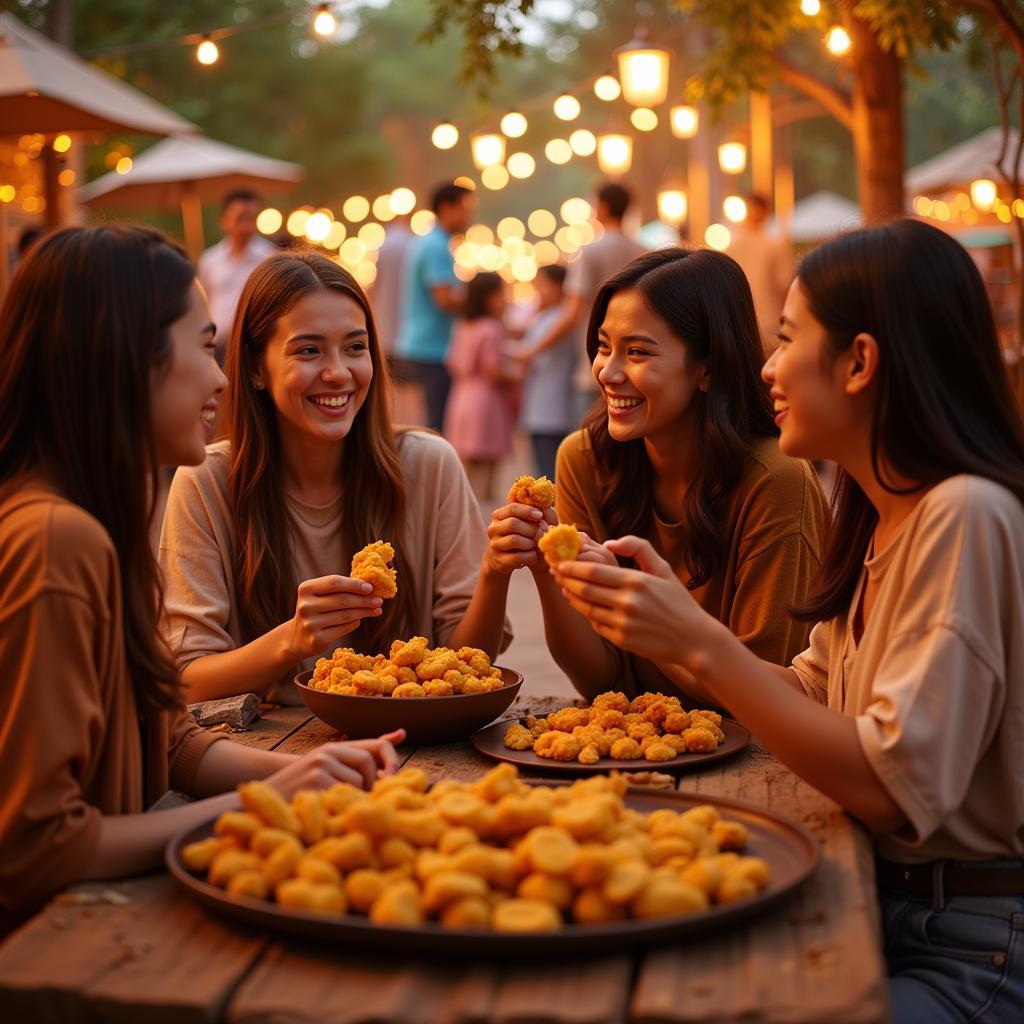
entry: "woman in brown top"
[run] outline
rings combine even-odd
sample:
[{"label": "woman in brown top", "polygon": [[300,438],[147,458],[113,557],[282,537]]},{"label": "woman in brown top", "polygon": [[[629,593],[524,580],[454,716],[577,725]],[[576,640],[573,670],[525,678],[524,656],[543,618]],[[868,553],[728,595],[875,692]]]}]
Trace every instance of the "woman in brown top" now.
[{"label": "woman in brown top", "polygon": [[869,828],[875,839],[893,1019],[899,1024],[1018,1023],[1024,1016],[1024,428],[1007,380],[984,283],[970,255],[947,233],[918,221],[899,220],[834,239],[806,257],[785,301],[779,346],[763,369],[776,406],[783,450],[797,457],[834,459],[840,467],[835,522],[813,590],[798,612],[815,625],[808,648],[786,669],[760,659],[696,604],[645,540],[629,536],[607,543],[611,551],[634,558],[640,570],[569,562],[558,569],[568,597],[604,636],[651,659],[676,659],[756,733],[761,743]]},{"label": "woman in brown top", "polygon": [[0,911],[31,910],[56,890],[79,880],[117,877],[154,869],[170,836],[236,803],[234,793],[154,814],[141,813],[171,787],[202,797],[225,792],[246,779],[265,777],[284,794],[341,780],[369,785],[379,770],[398,766],[389,739],[329,745],[304,758],[251,750],[199,730],[183,706],[177,671],[159,635],[160,589],[148,533],[158,468],[202,461],[224,379],[213,356],[213,327],[194,268],[178,247],[150,229],[110,226],[59,231],[36,245],[15,276],[0,315],[0,619]]},{"label": "woman in brown top", "polygon": [[[481,647],[493,658],[512,638],[504,616],[509,576],[493,564],[478,507],[456,454],[448,443],[433,433],[392,428],[388,379],[367,297],[351,275],[331,260],[312,253],[288,253],[269,258],[252,273],[241,296],[227,353],[227,440],[211,446],[206,464],[177,473],[168,498],[159,556],[167,579],[167,635],[192,699],[206,699],[252,690],[285,702],[300,703],[291,677],[340,643],[370,653],[386,651],[394,640],[423,634],[432,645]],[[352,554],[379,538],[396,548],[397,595],[386,600],[372,595],[368,584],[349,576]]]},{"label": "woman in brown top", "polygon": [[[763,354],[749,286],[738,264],[722,253],[669,248],[639,256],[599,289],[587,330],[587,349],[604,402],[591,413],[582,429],[564,440],[557,459],[557,520],[575,524],[589,536],[582,559],[616,563],[600,543],[627,533],[648,538],[702,607],[728,626],[758,655],[785,665],[806,646],[808,627],[791,619],[786,609],[802,599],[819,562],[826,511],[822,491],[809,465],[779,453],[768,392],[759,375]],[[580,692],[587,696],[612,688],[634,693],[679,687],[698,700],[706,697],[697,683],[672,663],[638,658],[601,639],[565,601],[533,549],[539,528],[522,516],[526,508],[512,505],[496,513],[513,519],[540,593],[549,650]]]}]

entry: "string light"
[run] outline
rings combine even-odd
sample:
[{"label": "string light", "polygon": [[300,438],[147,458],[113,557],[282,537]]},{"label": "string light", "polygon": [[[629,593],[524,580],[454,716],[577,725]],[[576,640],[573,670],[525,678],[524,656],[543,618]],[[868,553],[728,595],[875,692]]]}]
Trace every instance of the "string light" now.
[{"label": "string light", "polygon": [[502,119],[500,123],[501,130],[508,138],[518,138],[524,135],[528,126],[527,118],[521,113],[517,111],[509,111]]},{"label": "string light", "polygon": [[586,200],[579,197],[571,197],[562,203],[560,210],[561,217],[566,224],[571,225],[581,224],[587,221],[591,215],[592,209],[590,205]]},{"label": "string light", "polygon": [[615,51],[619,69],[619,77],[624,98],[630,105],[638,107],[654,107],[664,102],[667,95],[671,50],[652,42],[648,31],[642,27],[637,29],[634,39]]},{"label": "string light", "polygon": [[567,163],[572,159],[573,153],[571,146],[565,139],[557,138],[548,142],[545,147],[545,155],[550,162],[559,165],[563,165]]},{"label": "string light", "polygon": [[220,55],[219,49],[216,43],[211,39],[209,35],[205,35],[199,44],[196,51],[196,59],[200,64],[208,66],[217,62]]},{"label": "string light", "polygon": [[6,184],[0,187],[0,202],[9,203],[13,201],[16,196],[16,189],[11,184]]},{"label": "string light", "polygon": [[832,26],[826,35],[825,44],[830,53],[836,56],[842,56],[846,54],[850,51],[852,44],[851,38],[845,28],[841,26]]},{"label": "string light", "polygon": [[266,208],[260,212],[257,218],[257,227],[260,232],[265,235],[273,235],[280,229],[283,222],[283,217],[280,211],[274,208]]},{"label": "string light", "polygon": [[391,221],[395,215],[391,205],[391,197],[390,193],[385,193],[374,200],[372,206],[372,211],[373,215],[378,221],[385,222]]},{"label": "string light", "polygon": [[115,167],[116,172],[121,175],[125,175],[129,173],[133,166],[133,161],[131,157],[127,156],[123,156],[117,160]]},{"label": "string light", "polygon": [[688,105],[678,105],[672,107],[670,111],[670,124],[673,135],[678,138],[689,139],[697,134],[699,123],[699,116],[696,108]]},{"label": "string light", "polygon": [[652,110],[645,107],[638,107],[632,111],[630,119],[632,124],[637,130],[647,132],[652,131],[658,126],[658,115]]},{"label": "string light", "polygon": [[511,239],[524,239],[526,229],[522,221],[515,217],[510,216],[502,219],[498,224],[496,230],[496,234],[499,239],[503,241]]},{"label": "string light", "polygon": [[801,11],[805,16],[814,17],[820,13],[821,9],[821,5],[820,0],[801,0]]},{"label": "string light", "polygon": [[320,5],[313,21],[313,28],[315,33],[322,37],[330,37],[337,31],[338,25],[337,19],[327,3]]},{"label": "string light", "polygon": [[737,223],[743,222],[747,216],[747,205],[742,197],[735,195],[730,195],[725,198],[723,202],[723,211],[726,217],[730,222]]},{"label": "string light", "polygon": [[365,219],[370,211],[370,203],[365,197],[357,195],[347,198],[342,207],[342,213],[344,218],[350,223],[358,223]]},{"label": "string light", "polygon": [[586,157],[591,155],[596,151],[597,145],[597,141],[595,135],[590,131],[586,129],[579,129],[571,133],[569,139],[569,144],[575,154]]},{"label": "string light", "polygon": [[633,142],[630,136],[618,133],[606,133],[597,138],[597,153],[599,166],[603,173],[610,175],[619,175],[627,173],[631,167]]},{"label": "string light", "polygon": [[361,227],[357,234],[358,241],[362,243],[368,251],[374,251],[380,248],[384,241],[387,233],[381,224],[374,222],[368,222]]},{"label": "string light", "polygon": [[518,152],[509,156],[506,166],[510,174],[517,179],[524,179],[530,177],[534,172],[536,167],[536,163],[534,159],[530,154],[523,152]]},{"label": "string light", "polygon": [[500,164],[495,164],[484,168],[481,174],[481,181],[486,188],[496,191],[503,189],[508,183],[510,179],[510,175],[507,169]]},{"label": "string light", "polygon": [[659,192],[657,198],[659,217],[663,222],[677,227],[686,219],[688,208],[688,202],[686,194],[683,190],[668,188]]},{"label": "string light", "polygon": [[471,148],[473,161],[476,167],[482,171],[486,168],[501,164],[505,155],[505,140],[502,135],[492,132],[482,132],[474,135],[471,140]]},{"label": "string light", "polygon": [[554,100],[553,107],[553,111],[556,117],[564,121],[568,121],[575,120],[579,115],[581,111],[581,106],[579,100],[575,97],[567,93],[563,93]]},{"label": "string light", "polygon": [[620,97],[622,90],[619,81],[611,73],[606,73],[598,77],[594,84],[594,92],[597,98],[605,102],[612,102]]},{"label": "string light", "polygon": [[557,229],[557,221],[554,215],[549,211],[545,209],[537,209],[530,214],[527,221],[527,225],[530,231],[534,236],[542,238],[549,236]]},{"label": "string light", "polygon": [[69,187],[76,181],[76,172],[69,168],[61,171],[58,175],[58,184],[64,187]]},{"label": "string light", "polygon": [[346,226],[342,222],[335,220],[328,235],[321,244],[326,248],[333,250],[337,250],[345,239],[347,234]]},{"label": "string light", "polygon": [[389,201],[392,212],[396,215],[405,215],[411,213],[416,204],[416,198],[415,194],[411,189],[404,187],[400,187],[395,189],[390,195]]},{"label": "string light", "polygon": [[713,223],[706,229],[704,237],[707,245],[712,248],[721,251],[726,249],[731,241],[731,233],[725,225],[718,223]]},{"label": "string light", "polygon": [[302,236],[305,231],[306,224],[311,214],[311,211],[300,208],[291,212],[288,217],[286,224],[286,229],[292,236],[297,237]]},{"label": "string light", "polygon": [[411,216],[410,227],[414,234],[421,236],[428,234],[433,228],[436,219],[435,214],[430,210],[422,209],[417,211]]},{"label": "string light", "polygon": [[729,174],[740,174],[746,167],[746,147],[741,143],[734,143],[721,144],[718,150],[719,164],[722,171]]},{"label": "string light", "polygon": [[432,131],[432,142],[435,147],[442,150],[447,150],[453,148],[457,143],[459,139],[459,132],[455,125],[446,121],[438,124]]},{"label": "string light", "polygon": [[304,229],[305,238],[314,243],[318,243],[326,239],[331,229],[333,222],[332,218],[323,212],[318,211],[313,213],[307,218]]},{"label": "string light", "polygon": [[987,212],[992,210],[997,200],[997,187],[994,181],[987,179],[977,179],[971,183],[970,194],[973,204],[980,210]]},{"label": "string light", "polygon": [[71,148],[72,140],[70,136],[66,134],[60,134],[53,140],[52,147],[55,152],[60,153],[65,153]]}]

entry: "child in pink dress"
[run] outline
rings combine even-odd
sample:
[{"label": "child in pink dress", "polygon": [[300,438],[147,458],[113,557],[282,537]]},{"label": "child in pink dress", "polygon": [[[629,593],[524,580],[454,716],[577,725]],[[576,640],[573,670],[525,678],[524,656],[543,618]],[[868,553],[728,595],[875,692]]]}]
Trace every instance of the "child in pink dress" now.
[{"label": "child in pink dress", "polygon": [[456,324],[446,360],[452,383],[444,421],[444,434],[461,457],[474,490],[481,500],[490,500],[494,473],[498,462],[510,454],[515,420],[512,403],[513,380],[508,376],[502,357],[507,335],[502,320],[506,305],[504,281],[497,273],[482,272],[468,284],[464,316]]}]

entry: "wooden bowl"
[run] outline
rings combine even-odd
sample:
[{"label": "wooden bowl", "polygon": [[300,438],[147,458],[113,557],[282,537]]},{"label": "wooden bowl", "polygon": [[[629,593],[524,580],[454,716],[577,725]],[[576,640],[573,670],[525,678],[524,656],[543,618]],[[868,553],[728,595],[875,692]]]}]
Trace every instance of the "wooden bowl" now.
[{"label": "wooden bowl", "polygon": [[399,728],[407,730],[406,743],[414,745],[439,745],[468,739],[477,731],[502,715],[514,701],[523,683],[523,677],[515,671],[495,666],[501,670],[505,686],[488,692],[440,697],[398,698],[329,693],[308,686],[313,671],[306,671],[295,677],[295,683],[307,707],[320,719],[350,739],[371,738]]}]

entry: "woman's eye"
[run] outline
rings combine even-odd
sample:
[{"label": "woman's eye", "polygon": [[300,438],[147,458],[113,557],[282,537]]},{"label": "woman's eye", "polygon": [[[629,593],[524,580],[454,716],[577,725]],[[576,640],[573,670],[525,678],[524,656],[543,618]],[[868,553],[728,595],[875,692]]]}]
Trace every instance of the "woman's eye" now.
[{"label": "woman's eye", "polygon": [[645,356],[648,354],[645,350],[638,348],[630,348],[628,351],[628,355],[633,356]]}]

